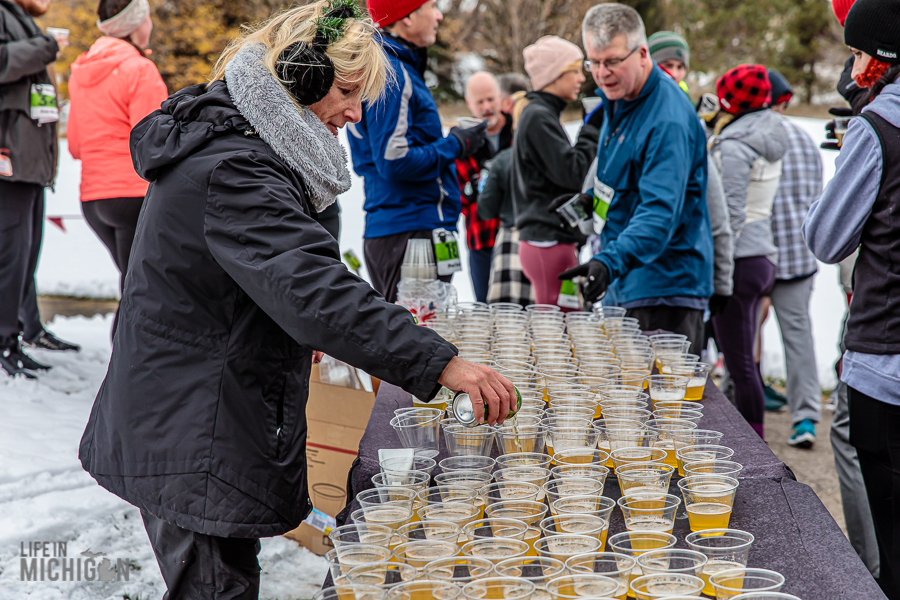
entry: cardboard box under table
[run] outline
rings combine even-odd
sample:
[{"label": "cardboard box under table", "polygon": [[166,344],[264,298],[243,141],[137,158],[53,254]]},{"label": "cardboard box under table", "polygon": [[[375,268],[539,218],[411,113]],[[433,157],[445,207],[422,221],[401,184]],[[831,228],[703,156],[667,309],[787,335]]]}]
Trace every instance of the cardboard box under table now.
[{"label": "cardboard box under table", "polygon": [[372,378],[372,392],[327,384],[320,381],[318,365],[314,365],[310,376],[309,397],[306,410],[308,430],[307,437],[307,470],[309,494],[315,510],[306,521],[297,528],[285,535],[317,554],[323,555],[332,548],[327,533],[334,525],[334,518],[347,502],[347,476],[358,453],[359,443],[366,429],[379,387],[379,380]]}]

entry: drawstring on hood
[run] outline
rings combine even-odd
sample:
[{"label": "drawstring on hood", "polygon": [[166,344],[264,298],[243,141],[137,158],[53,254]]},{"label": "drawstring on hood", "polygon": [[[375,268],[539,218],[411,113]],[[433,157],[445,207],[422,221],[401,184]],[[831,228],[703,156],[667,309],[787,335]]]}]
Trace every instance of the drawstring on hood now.
[{"label": "drawstring on hood", "polygon": [[225,77],[229,93],[237,109],[264,141],[304,179],[314,207],[319,213],[334,202],[337,195],[350,189],[351,184],[346,151],[317,116],[307,107],[298,108],[286,91],[265,66],[264,59],[267,49],[263,44],[246,44],[226,66]]}]

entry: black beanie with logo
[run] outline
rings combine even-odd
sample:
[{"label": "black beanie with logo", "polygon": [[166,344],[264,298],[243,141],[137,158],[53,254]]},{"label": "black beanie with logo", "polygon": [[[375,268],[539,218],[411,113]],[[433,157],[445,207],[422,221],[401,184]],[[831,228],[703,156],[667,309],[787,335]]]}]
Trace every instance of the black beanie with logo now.
[{"label": "black beanie with logo", "polygon": [[845,23],[844,36],[845,44],[855,49],[860,50],[880,61],[892,64],[900,63],[900,0],[857,0],[849,12]]}]

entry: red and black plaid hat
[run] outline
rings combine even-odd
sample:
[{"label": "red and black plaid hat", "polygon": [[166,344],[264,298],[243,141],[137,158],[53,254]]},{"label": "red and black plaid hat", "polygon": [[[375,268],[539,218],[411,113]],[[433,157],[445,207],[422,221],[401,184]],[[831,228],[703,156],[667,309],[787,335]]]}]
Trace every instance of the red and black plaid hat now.
[{"label": "red and black plaid hat", "polygon": [[716,90],[721,108],[730,114],[738,114],[750,110],[768,106],[771,102],[771,85],[769,81],[767,68],[758,64],[743,64],[729,70],[716,81]]}]

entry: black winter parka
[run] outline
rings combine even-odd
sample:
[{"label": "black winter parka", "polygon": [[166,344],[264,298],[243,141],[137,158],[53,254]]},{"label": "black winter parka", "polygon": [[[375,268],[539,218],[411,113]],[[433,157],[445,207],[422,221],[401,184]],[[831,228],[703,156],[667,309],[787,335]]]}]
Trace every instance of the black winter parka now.
[{"label": "black winter parka", "polygon": [[[136,126],[130,139],[136,171],[151,182],[141,213],[125,285],[108,373],[95,401],[79,452],[82,464],[102,486],[131,503],[181,527],[215,536],[254,537],[277,535],[296,527],[309,512],[306,479],[306,406],[312,349],[321,350],[425,399],[434,396],[438,379],[457,349],[430,330],[416,326],[408,310],[385,302],[369,285],[342,266],[336,241],[317,223],[300,177],[255,133],[234,106],[223,81],[182,89]],[[345,408],[335,403],[335,417]]]}]

